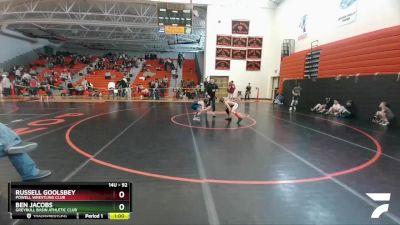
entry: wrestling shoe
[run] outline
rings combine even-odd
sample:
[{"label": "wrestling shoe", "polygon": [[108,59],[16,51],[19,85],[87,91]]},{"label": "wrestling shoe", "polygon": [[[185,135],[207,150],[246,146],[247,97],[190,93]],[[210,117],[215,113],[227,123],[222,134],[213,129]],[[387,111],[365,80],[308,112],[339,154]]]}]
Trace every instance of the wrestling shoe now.
[{"label": "wrestling shoe", "polygon": [[200,121],[200,117],[195,117],[194,116],[193,121]]},{"label": "wrestling shoe", "polygon": [[28,181],[40,179],[44,178],[51,175],[51,171],[49,170],[40,170],[39,168],[37,175],[29,177],[23,179],[23,181]]},{"label": "wrestling shoe", "polygon": [[32,151],[37,148],[38,144],[33,142],[22,142],[18,144],[10,147],[6,150],[7,154],[11,155],[16,154],[28,153],[28,152]]},{"label": "wrestling shoe", "polygon": [[243,119],[242,118],[238,118],[237,124],[239,125],[240,123]]},{"label": "wrestling shoe", "polygon": [[227,118],[224,120],[230,121],[233,119],[231,118]]}]

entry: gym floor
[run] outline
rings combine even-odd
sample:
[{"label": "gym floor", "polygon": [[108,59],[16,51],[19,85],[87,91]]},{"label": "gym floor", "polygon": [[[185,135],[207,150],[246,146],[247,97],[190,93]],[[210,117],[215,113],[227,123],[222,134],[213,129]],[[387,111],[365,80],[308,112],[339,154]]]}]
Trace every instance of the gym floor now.
[{"label": "gym floor", "polygon": [[[219,103],[217,117],[202,115],[201,122],[193,122],[189,103],[119,102],[77,103],[3,102],[0,106],[0,121],[21,132],[24,140],[38,142],[39,148],[30,154],[37,163],[39,168],[52,170],[53,174],[42,181],[129,181],[133,183],[133,212],[131,220],[117,223],[124,224],[345,224],[400,224],[400,150],[400,135],[397,131],[362,122],[352,122],[310,114],[291,113],[284,107],[278,107],[268,103],[241,103],[238,110],[247,116],[239,127],[234,118],[231,123],[225,122],[224,107]],[[7,158],[2,158],[0,165],[0,224],[70,224],[72,221],[50,220],[32,221],[10,220],[7,211],[7,182],[21,180]],[[371,200],[365,193],[391,193],[389,212],[385,213],[378,219],[370,219],[375,208],[384,203]],[[111,224],[115,221],[92,221],[76,220],[73,224]]]}]

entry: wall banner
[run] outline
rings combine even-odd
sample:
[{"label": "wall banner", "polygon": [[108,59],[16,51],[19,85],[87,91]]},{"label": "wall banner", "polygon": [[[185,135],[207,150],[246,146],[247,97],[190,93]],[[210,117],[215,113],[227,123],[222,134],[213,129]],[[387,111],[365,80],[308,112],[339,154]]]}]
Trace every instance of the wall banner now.
[{"label": "wall banner", "polygon": [[339,26],[345,25],[351,23],[355,21],[357,16],[357,9],[358,1],[356,0],[338,0],[337,5],[338,9],[337,24]]}]

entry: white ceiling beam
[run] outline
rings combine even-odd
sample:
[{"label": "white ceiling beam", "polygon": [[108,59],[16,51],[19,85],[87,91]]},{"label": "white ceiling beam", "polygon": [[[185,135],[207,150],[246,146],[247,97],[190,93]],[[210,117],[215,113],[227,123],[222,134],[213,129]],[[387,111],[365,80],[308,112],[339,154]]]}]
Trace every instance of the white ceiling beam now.
[{"label": "white ceiling beam", "polygon": [[133,23],[122,23],[107,21],[82,20],[70,19],[66,20],[62,19],[54,19],[50,20],[46,19],[36,19],[22,20],[25,18],[21,17],[20,19],[4,20],[0,20],[0,24],[22,24],[26,23],[47,24],[53,24],[74,25],[83,25],[94,26],[105,27],[109,26],[114,27],[129,27],[136,28],[134,27],[141,28],[154,28],[158,26],[155,24]]}]

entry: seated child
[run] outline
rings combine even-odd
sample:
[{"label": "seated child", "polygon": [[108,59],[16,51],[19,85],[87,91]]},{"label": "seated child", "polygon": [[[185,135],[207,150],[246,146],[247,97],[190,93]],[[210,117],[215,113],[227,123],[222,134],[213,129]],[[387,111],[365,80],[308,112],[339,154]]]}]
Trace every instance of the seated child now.
[{"label": "seated child", "polygon": [[377,123],[381,125],[386,126],[390,124],[390,120],[391,122],[394,118],[394,114],[390,108],[388,103],[383,101],[384,102],[381,102],[379,106],[380,110],[376,112],[375,116],[373,118],[372,122]]},{"label": "seated child", "polygon": [[346,118],[350,118],[354,116],[354,111],[353,102],[352,100],[348,100],[344,106],[341,106],[341,110],[340,108],[339,112],[337,116],[339,117]]},{"label": "seated child", "polygon": [[284,100],[284,97],[280,94],[278,94],[275,99],[273,103],[275,104],[282,105]]},{"label": "seated child", "polygon": [[311,109],[312,112],[323,113],[330,109],[332,107],[333,103],[330,97],[326,97],[324,103],[319,103],[312,108]]},{"label": "seated child", "polygon": [[325,114],[327,115],[331,114],[329,115],[336,115],[334,116],[338,115],[340,110],[342,106],[340,105],[339,101],[335,99],[333,104],[328,110]]}]

